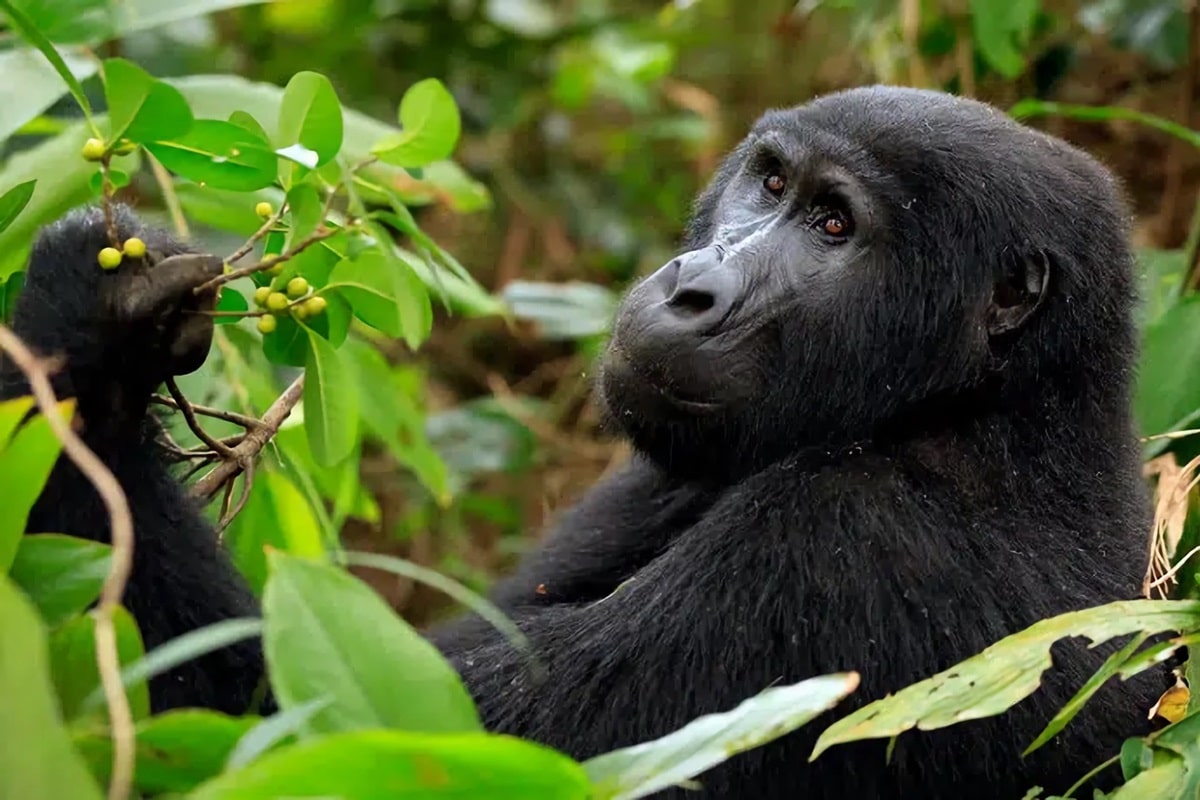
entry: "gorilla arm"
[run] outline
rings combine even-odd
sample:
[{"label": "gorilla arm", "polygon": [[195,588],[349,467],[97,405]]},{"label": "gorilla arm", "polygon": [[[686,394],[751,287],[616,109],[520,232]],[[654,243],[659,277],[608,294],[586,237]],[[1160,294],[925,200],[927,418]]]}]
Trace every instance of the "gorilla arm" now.
[{"label": "gorilla arm", "polygon": [[[158,457],[152,439],[154,427],[147,415],[149,396],[167,377],[196,370],[206,357],[212,334],[212,318],[184,312],[212,306],[213,297],[195,298],[191,289],[222,271],[222,259],[190,253],[162,232],[144,229],[128,210],[115,208],[115,221],[120,241],[137,235],[149,246],[146,259],[127,259],[116,271],[104,272],[97,263],[97,253],[108,244],[103,216],[98,209],[75,212],[45,230],[34,245],[14,320],[14,332],[41,357],[65,356],[65,367],[53,380],[60,398],[75,397],[81,436],[114,473],[129,498],[136,538],[133,569],[123,602],[138,620],[147,649],[191,630],[229,618],[257,615],[255,600],[221,550],[213,531]],[[245,710],[264,670],[259,643],[248,641],[227,647],[151,681],[152,706],[157,710],[182,706],[202,706],[237,714]],[[96,490],[65,456],[59,460],[28,520],[27,531],[61,533],[108,543],[110,535],[108,515]],[[0,396],[6,399],[28,393],[27,383],[14,365],[0,362]]]}]

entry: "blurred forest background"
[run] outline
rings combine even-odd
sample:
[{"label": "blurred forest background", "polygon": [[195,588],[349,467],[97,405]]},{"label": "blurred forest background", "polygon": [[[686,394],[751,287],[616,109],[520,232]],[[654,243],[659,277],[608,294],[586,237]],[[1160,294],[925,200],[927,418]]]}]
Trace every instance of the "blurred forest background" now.
[{"label": "blurred forest background", "polygon": [[[463,138],[454,159],[490,192],[431,190],[416,215],[423,229],[515,308],[519,322],[439,316],[429,342],[414,356],[402,345],[382,347],[425,418],[425,431],[447,470],[453,500],[438,504],[384,444],[367,442],[359,468],[364,496],[341,524],[345,547],[397,554],[483,588],[538,536],[545,522],[627,454],[600,430],[590,396],[592,363],[622,288],[671,258],[693,199],[724,154],[766,108],[793,105],[824,92],[876,81],[939,88],[987,100],[1007,109],[1028,98],[1152,113],[1190,127],[1195,123],[1197,13],[1193,3],[1176,0],[991,0],[759,0],[292,0],[237,8],[128,36],[99,53],[129,57],[160,78],[221,71],[282,85],[298,70],[315,69],[330,77],[344,105],[389,120],[403,91],[418,80],[435,76],[447,86],[463,112]],[[1200,177],[1200,150],[1117,112],[1088,120],[1041,113],[1028,121],[1087,148],[1124,178],[1138,216],[1136,240],[1152,264],[1156,254],[1181,271]],[[424,625],[449,602],[436,592],[391,575],[366,576],[412,623]],[[218,250],[236,245],[241,237],[197,226],[192,232]],[[147,210],[157,203],[134,183],[122,196]],[[250,502],[243,524],[270,510]],[[72,116],[72,100],[66,96],[51,112]],[[10,155],[25,146],[18,135],[6,144]]]}]

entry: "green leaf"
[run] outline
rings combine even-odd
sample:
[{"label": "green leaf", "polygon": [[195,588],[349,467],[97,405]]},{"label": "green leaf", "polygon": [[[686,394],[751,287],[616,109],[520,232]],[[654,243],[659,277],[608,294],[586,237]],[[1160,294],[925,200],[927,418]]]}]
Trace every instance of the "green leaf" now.
[{"label": "green leaf", "polygon": [[478,733],[429,735],[389,731],[365,731],[335,734],[271,753],[244,769],[223,775],[199,787],[188,800],[257,800],[268,797],[335,797],[341,800],[385,800],[393,798],[496,800],[534,799],[539,800],[589,800],[591,790],[582,768],[568,757],[546,747],[511,737]]},{"label": "green leaf", "polygon": [[[215,311],[227,313],[242,313],[249,311],[249,304],[245,296],[236,288],[227,284],[220,289]],[[237,324],[243,318],[234,316],[216,316],[213,321],[218,325]]]},{"label": "green leaf", "polygon": [[343,120],[341,106],[333,86],[325,76],[315,72],[303,71],[294,75],[286,87],[280,106],[275,144],[279,150],[298,144],[317,154],[316,167],[329,162],[338,154],[343,138]]},{"label": "green leaf", "polygon": [[271,333],[263,336],[263,352],[266,358],[273,363],[290,366],[303,367],[308,363],[310,356],[309,331],[289,315],[277,317],[277,329]]},{"label": "green leaf", "polygon": [[[170,711],[142,721],[136,727],[135,761],[135,787],[145,794],[180,793],[188,792],[207,780],[221,773],[223,765],[240,740],[258,721],[253,717],[236,718],[206,710],[187,709]],[[110,779],[113,755],[111,735],[105,733],[84,733],[76,736],[75,743],[97,777],[106,783]]]},{"label": "green leaf", "polygon": [[[51,673],[64,718],[71,722],[83,715],[83,703],[92,692],[103,691],[96,657],[95,620],[89,614],[72,618],[52,632],[49,641]],[[144,646],[136,622],[126,609],[118,607],[113,616],[119,662],[124,667],[144,657]],[[134,719],[147,717],[150,711],[148,686],[142,685],[127,687],[126,693]],[[107,723],[107,708],[102,706],[99,710]]]},{"label": "green leaf", "polygon": [[277,158],[266,143],[244,128],[232,123],[210,119],[197,120],[186,134],[168,141],[149,143],[145,147],[167,168],[190,180],[216,188],[248,192],[269,186],[275,181]]},{"label": "green leaf", "polygon": [[111,131],[109,141],[114,142],[124,137],[137,144],[158,140],[171,139],[186,134],[193,124],[192,112],[186,101],[177,89],[163,82],[156,80],[134,63],[120,58],[105,59],[103,70]]},{"label": "green leaf", "polygon": [[358,398],[355,392],[346,390],[352,385],[353,375],[343,362],[334,346],[310,329],[306,329],[309,333],[309,351],[306,366],[306,382],[303,399],[305,426],[311,451],[318,464],[332,465],[347,457],[354,448],[358,424]]},{"label": "green leaf", "polygon": [[[29,513],[40,495],[61,450],[61,444],[51,429],[45,416],[39,414],[19,429],[0,455],[0,485],[4,492],[4,513],[0,515],[0,572],[7,572],[12,563],[24,533]],[[59,402],[58,409],[69,421],[73,415],[74,400]]]},{"label": "green leaf", "polygon": [[399,118],[402,128],[401,132],[384,138],[372,148],[372,152],[386,163],[402,167],[419,167],[450,157],[454,152],[461,130],[461,122],[458,109],[452,96],[439,80],[431,78],[415,83],[404,93],[399,108]]},{"label": "green leaf", "polygon": [[288,247],[292,246],[301,242],[315,232],[324,219],[322,218],[323,204],[316,188],[306,183],[299,183],[287,191],[287,199],[291,220],[291,224],[288,234]]},{"label": "green leaf", "polygon": [[5,744],[0,749],[0,798],[70,798],[74,800],[101,800],[102,795],[68,737],[58,712],[51,682],[46,635],[33,607],[5,576],[0,575],[0,693],[0,740]]},{"label": "green leaf", "polygon": [[16,308],[16,304],[24,286],[25,278],[25,272],[16,272],[9,275],[7,279],[0,278],[0,324],[11,325]]},{"label": "green leaf", "polygon": [[[1135,390],[1134,409],[1140,431],[1149,436],[1172,432],[1190,427],[1200,413],[1200,370],[1180,369],[1180,364],[1187,364],[1200,357],[1200,297],[1186,297],[1143,329],[1138,378]],[[1150,442],[1152,448],[1157,444],[1160,451],[1168,442]]]},{"label": "green leaf", "polygon": [[271,574],[264,594],[263,611],[266,622],[264,645],[271,682],[282,708],[290,708],[329,695],[332,704],[313,716],[310,727],[315,732],[334,732],[376,727],[388,727],[427,732],[455,732],[481,729],[476,710],[458,675],[432,644],[396,615],[375,591],[339,568],[299,559],[276,551],[270,553]]},{"label": "green leaf", "polygon": [[32,197],[37,182],[36,179],[23,182],[4,193],[0,198],[0,233],[7,229],[29,202]]},{"label": "green leaf", "polygon": [[371,250],[360,255],[357,259],[341,261],[330,276],[326,289],[337,289],[351,305],[356,316],[367,324],[392,337],[402,336],[411,348],[416,349],[428,335],[432,325],[432,307],[425,286],[405,262],[388,258],[378,250]]},{"label": "green leaf", "polygon": [[52,43],[43,35],[25,13],[15,7],[11,0],[0,0],[0,11],[4,12],[19,35],[39,50],[55,69],[76,101],[93,132],[98,136],[97,128],[92,119],[92,109],[80,83]]},{"label": "green leaf", "polygon": [[1038,689],[1042,672],[1052,666],[1050,647],[1061,638],[1084,637],[1097,644],[1112,638],[1140,632],[1154,633],[1176,630],[1192,630],[1200,625],[1200,601],[1161,601],[1137,600],[1116,602],[1093,608],[1067,613],[1041,621],[988,647],[981,653],[893,695],[871,703],[836,721],[819,738],[811,758],[838,744],[872,738],[889,738],[911,729],[934,730],[961,722],[998,715]]},{"label": "green leaf", "polygon": [[1018,47],[1026,46],[1040,6],[1038,0],[971,0],[972,29],[977,46],[984,59],[997,71],[1007,78],[1015,78],[1025,70],[1025,59]]},{"label": "green leaf", "polygon": [[257,594],[261,594],[266,582],[268,573],[266,549],[273,548],[304,558],[323,560],[326,554],[320,526],[304,496],[286,476],[274,469],[262,468],[256,471],[251,494],[242,512],[236,517],[226,532],[225,541],[239,570]]},{"label": "green leaf", "polygon": [[0,454],[6,448],[12,436],[26,416],[35,407],[35,399],[29,394],[0,402]]},{"label": "green leaf", "polygon": [[111,564],[111,549],[109,545],[60,534],[37,534],[24,536],[12,565],[11,577],[33,601],[47,625],[54,627],[89,608],[98,598]]},{"label": "green leaf", "polygon": [[791,685],[769,688],[727,712],[701,716],[680,729],[659,739],[610,752],[591,759],[583,764],[597,792],[596,797],[606,800],[630,800],[650,795],[696,776],[740,753],[774,740],[795,730],[834,706],[858,687],[859,677],[857,672],[822,676]]}]

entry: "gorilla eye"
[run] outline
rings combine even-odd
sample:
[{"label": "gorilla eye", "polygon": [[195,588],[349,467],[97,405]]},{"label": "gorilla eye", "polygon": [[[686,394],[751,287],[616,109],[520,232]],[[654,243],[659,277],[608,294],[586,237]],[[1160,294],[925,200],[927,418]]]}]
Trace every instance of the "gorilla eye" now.
[{"label": "gorilla eye", "polygon": [[848,217],[841,212],[830,212],[820,217],[817,221],[817,227],[826,235],[835,239],[843,239],[851,233],[852,225]]},{"label": "gorilla eye", "polygon": [[786,187],[786,180],[780,173],[772,173],[765,178],[763,184],[765,189],[772,194],[777,196],[781,195]]}]

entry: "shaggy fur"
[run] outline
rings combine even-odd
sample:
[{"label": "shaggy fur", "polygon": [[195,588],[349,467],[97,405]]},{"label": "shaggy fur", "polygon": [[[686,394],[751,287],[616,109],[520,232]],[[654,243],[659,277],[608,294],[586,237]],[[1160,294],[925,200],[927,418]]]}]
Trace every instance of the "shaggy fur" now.
[{"label": "shaggy fur", "polygon": [[[1147,677],[1103,689],[1061,735],[1026,760],[1020,753],[1104,657],[1077,642],[1063,643],[1042,690],[1003,716],[900,737],[889,765],[882,740],[838,747],[807,763],[815,737],[835,716],[932,674],[1047,616],[1137,595],[1149,516],[1129,406],[1135,354],[1133,261],[1127,240],[1127,210],[1111,175],[1089,157],[982,104],[927,92],[873,86],[764,115],[698,200],[685,251],[718,246],[738,275],[712,291],[737,291],[732,310],[714,329],[666,335],[653,277],[631,291],[618,316],[599,391],[613,422],[636,445],[636,458],[562,514],[550,535],[493,594],[531,639],[549,677],[538,683],[503,636],[469,616],[430,634],[463,675],[489,728],[539,740],[582,758],[666,734],[702,714],[725,710],[767,687],[844,669],[862,672],[859,692],[817,723],[702,775],[703,791],[660,794],[709,800],[1018,798],[1033,784],[1060,792],[1142,729],[1160,680]],[[139,431],[147,386],[166,374],[130,376],[115,367],[151,344],[119,337],[95,311],[99,216],[76,214],[45,232],[33,255],[16,330],[41,351],[66,353],[88,436],[131,494],[140,546],[128,599],[151,647],[204,623],[252,612],[253,602]],[[232,710],[244,707],[263,666],[257,648],[244,644],[181,668],[152,686],[156,708],[196,705]],[[28,527],[105,539],[102,505],[69,465],[61,464]],[[1047,289],[1016,330],[1000,335],[992,325],[1002,287],[1018,284],[1035,262],[1050,265]],[[854,214],[854,233],[843,243],[821,240],[810,223],[819,197]],[[796,194],[775,202],[761,191],[767,169],[783,169]],[[686,384],[710,404],[687,406],[668,392]],[[10,374],[6,396],[21,388]]]}]

